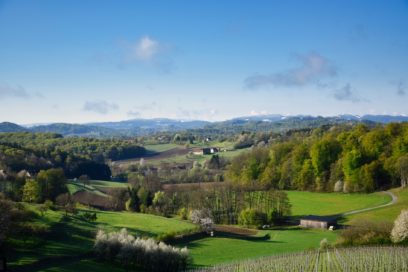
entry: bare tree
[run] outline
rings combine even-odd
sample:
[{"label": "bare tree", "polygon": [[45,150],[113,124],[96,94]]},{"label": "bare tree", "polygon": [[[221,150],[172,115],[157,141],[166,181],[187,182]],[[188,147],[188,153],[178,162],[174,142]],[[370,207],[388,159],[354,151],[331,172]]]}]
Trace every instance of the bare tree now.
[{"label": "bare tree", "polygon": [[401,181],[401,187],[404,188],[407,186],[408,182],[408,156],[403,156],[398,159],[397,165]]}]

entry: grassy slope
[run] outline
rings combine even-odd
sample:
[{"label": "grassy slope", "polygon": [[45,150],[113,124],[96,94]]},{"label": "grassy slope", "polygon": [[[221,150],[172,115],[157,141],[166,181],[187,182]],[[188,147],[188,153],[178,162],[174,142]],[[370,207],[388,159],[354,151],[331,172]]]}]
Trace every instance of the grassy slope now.
[{"label": "grassy slope", "polygon": [[295,191],[287,191],[290,203],[292,204],[292,215],[298,216],[301,215],[332,215],[354,210],[376,206],[390,202],[391,198],[389,195],[381,193],[363,194],[354,194],[332,193],[319,193]]},{"label": "grassy slope", "polygon": [[107,197],[107,195],[103,192],[98,189],[102,187],[115,188],[126,188],[130,185],[129,184],[124,182],[117,182],[98,180],[91,180],[88,185],[82,186],[84,185],[80,182],[69,181],[67,185],[69,191],[71,195],[74,194],[79,191],[87,191],[98,195]]},{"label": "grassy slope", "polygon": [[320,230],[288,229],[282,230],[260,231],[258,234],[259,238],[269,233],[271,239],[261,239],[257,240],[251,239],[240,239],[225,237],[206,238],[191,242],[187,246],[190,250],[195,266],[205,266],[230,262],[257,257],[283,253],[300,251],[311,248],[317,248],[321,240],[325,238],[332,242],[336,240],[337,234],[338,233]]},{"label": "grassy slope", "polygon": [[[47,243],[34,247],[30,247],[30,241],[24,245],[19,241],[15,241],[19,249],[14,260],[14,264],[32,263],[41,258],[48,257],[66,255],[74,256],[86,253],[91,250],[95,233],[98,228],[110,230],[126,227],[134,234],[141,235],[155,236],[159,234],[172,231],[176,232],[195,227],[187,222],[174,219],[169,219],[152,215],[140,214],[125,212],[98,212],[98,221],[90,223],[75,219],[71,221],[61,221],[63,215],[59,212],[48,211],[46,215],[37,219],[39,224],[51,224],[54,232],[47,238]],[[292,228],[280,230],[260,231],[256,237],[244,237],[238,238],[229,236],[199,239],[179,246],[186,245],[190,250],[195,265],[204,266],[250,258],[288,252],[293,252],[318,247],[321,240],[326,237],[329,241],[334,241],[338,235],[338,231],[332,232],[321,230],[308,230]],[[332,214],[383,204],[389,201],[389,197],[379,193],[366,195],[362,194],[332,194],[301,192],[290,191],[288,194],[293,206],[293,215],[312,214],[317,214],[321,215]],[[48,261],[49,265],[40,269],[44,271],[88,271],[91,267],[93,271],[116,271],[110,266],[97,263],[90,259],[85,258],[76,260]],[[397,190],[401,200],[397,205],[353,216],[373,216],[377,218],[388,217],[394,219],[402,207],[408,207],[408,190],[400,192]],[[270,238],[264,238],[265,234],[270,234]],[[32,271],[27,267],[27,271]]]},{"label": "grassy slope", "polygon": [[[157,165],[163,162],[168,163],[191,163],[197,160],[199,163],[203,163],[207,160],[210,159],[212,155],[176,155],[171,157],[163,159],[163,158],[159,159],[149,158],[148,164]],[[230,150],[231,151],[217,153],[222,157],[229,158],[229,159],[246,151],[250,149],[248,148],[236,150],[233,150],[233,142],[210,142],[208,143],[197,143],[188,145],[190,148],[201,147],[211,147],[211,146],[223,148]],[[151,152],[161,152],[169,150],[178,147],[182,147],[184,146],[171,143],[172,144],[166,144],[146,145],[145,148]]]},{"label": "grassy slope", "polygon": [[91,180],[90,183],[90,185],[94,186],[107,187],[127,188],[129,184],[126,182],[115,182],[111,181],[97,180]]},{"label": "grassy slope", "polygon": [[75,194],[77,192],[82,191],[86,191],[98,195],[107,197],[107,195],[91,185],[86,185],[85,187],[81,184],[74,183],[72,182],[68,182],[67,186],[68,190],[71,195]]},{"label": "grassy slope", "polygon": [[131,232],[140,235],[156,236],[160,234],[171,232],[180,232],[185,231],[191,229],[196,226],[185,221],[180,220],[171,218],[164,218],[164,217],[147,214],[126,212],[113,212],[105,211],[103,212],[97,212],[97,223],[103,224],[109,229],[114,228],[118,229],[123,228],[127,228]]},{"label": "grassy slope", "polygon": [[394,205],[359,214],[351,215],[346,217],[347,221],[351,222],[354,220],[358,220],[360,219],[374,221],[380,221],[393,222],[398,216],[403,209],[408,209],[408,188],[404,189],[397,188],[391,190],[398,198],[397,203]]},{"label": "grassy slope", "polygon": [[[226,237],[206,238],[187,244],[191,251],[196,266],[205,266],[262,256],[291,252],[300,251],[311,248],[317,248],[321,240],[326,238],[333,243],[336,239],[339,231],[332,232],[323,230],[309,230],[293,228],[280,230],[260,231],[258,235],[261,237],[268,233],[272,237],[268,240],[259,239],[259,241],[248,239],[239,239]],[[391,199],[388,195],[380,193],[366,194],[355,194],[319,193],[292,191],[288,191],[288,196],[292,206],[292,214],[296,216],[313,214],[316,215],[331,215],[357,209],[361,209],[388,203]]]},{"label": "grassy slope", "polygon": [[168,144],[161,144],[145,145],[145,149],[151,152],[161,152],[169,150],[180,146],[181,145],[170,143]]},{"label": "grassy slope", "polygon": [[[98,229],[116,230],[126,226],[133,233],[137,235],[148,236],[156,236],[163,233],[180,231],[195,228],[195,225],[184,221],[156,216],[152,215],[123,212],[111,212],[97,211],[98,218],[96,222],[87,222],[80,219],[77,216],[71,217],[67,220],[63,218],[63,213],[55,211],[47,211],[43,217],[39,217],[35,219],[35,224],[45,224],[50,226],[50,231],[45,240],[36,239],[23,242],[22,240],[12,239],[10,246],[16,250],[9,255],[10,265],[22,271],[30,271],[51,269],[50,271],[80,271],[87,271],[86,267],[93,263],[93,260],[84,255],[92,250],[95,234]],[[100,266],[100,268],[92,271],[111,271],[109,266]],[[31,205],[27,205],[28,208],[37,211],[36,206]],[[67,266],[66,270],[58,268],[61,266]]]}]

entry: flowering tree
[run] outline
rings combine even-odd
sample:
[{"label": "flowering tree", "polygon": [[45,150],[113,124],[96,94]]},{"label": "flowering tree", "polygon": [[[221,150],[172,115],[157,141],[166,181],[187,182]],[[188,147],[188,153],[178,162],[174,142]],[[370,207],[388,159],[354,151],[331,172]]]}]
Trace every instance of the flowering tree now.
[{"label": "flowering tree", "polygon": [[408,209],[404,210],[402,210],[400,214],[394,223],[394,228],[392,229],[391,236],[392,241],[395,243],[406,241],[408,240]]},{"label": "flowering tree", "polygon": [[106,233],[100,229],[97,234],[94,246],[94,251],[97,257],[102,260],[111,262],[118,261],[123,267],[133,269],[156,272],[168,272],[185,271],[189,261],[189,254],[186,247],[181,249],[173,247],[162,242],[158,242],[152,238],[144,239],[130,235],[125,228],[118,232]]},{"label": "flowering tree", "polygon": [[214,227],[214,223],[211,212],[209,209],[202,209],[200,210],[193,210],[190,216],[191,221],[195,224],[199,224],[202,230],[208,232],[212,231]]}]

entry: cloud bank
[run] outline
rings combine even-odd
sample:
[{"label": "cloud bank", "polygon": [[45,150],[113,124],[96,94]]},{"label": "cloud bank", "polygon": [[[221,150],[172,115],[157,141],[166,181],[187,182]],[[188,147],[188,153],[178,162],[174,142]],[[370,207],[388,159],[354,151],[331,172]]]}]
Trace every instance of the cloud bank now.
[{"label": "cloud bank", "polygon": [[299,66],[282,72],[261,75],[250,76],[244,80],[245,87],[251,89],[255,89],[268,86],[303,86],[312,83],[318,83],[318,80],[326,78],[335,77],[337,74],[337,69],[335,65],[325,57],[315,52],[301,55],[297,55],[297,61],[299,62]]}]

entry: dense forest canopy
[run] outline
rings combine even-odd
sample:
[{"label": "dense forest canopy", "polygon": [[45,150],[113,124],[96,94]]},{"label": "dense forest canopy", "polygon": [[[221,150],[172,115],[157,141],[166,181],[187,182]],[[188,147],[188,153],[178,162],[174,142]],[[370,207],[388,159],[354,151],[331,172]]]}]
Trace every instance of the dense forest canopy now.
[{"label": "dense forest canopy", "polygon": [[334,126],[327,129],[320,128],[310,131],[301,131],[289,134],[266,147],[258,147],[233,159],[227,173],[227,177],[237,183],[254,183],[274,188],[303,190],[324,191],[369,192],[405,184],[408,161],[408,123],[391,123],[384,126],[369,127],[361,124],[352,127],[342,126]]},{"label": "dense forest canopy", "polygon": [[17,133],[0,133],[0,169],[5,169],[9,172],[18,172],[22,170],[26,170],[32,173],[36,173],[43,169],[56,168],[60,167],[65,170],[65,174],[69,177],[77,177],[83,174],[86,174],[93,178],[99,178],[110,179],[110,168],[104,163],[108,160],[114,160],[131,158],[141,156],[145,154],[145,149],[132,140],[107,139],[103,139],[71,137],[65,138],[58,134],[50,133],[39,133],[19,132]]}]

